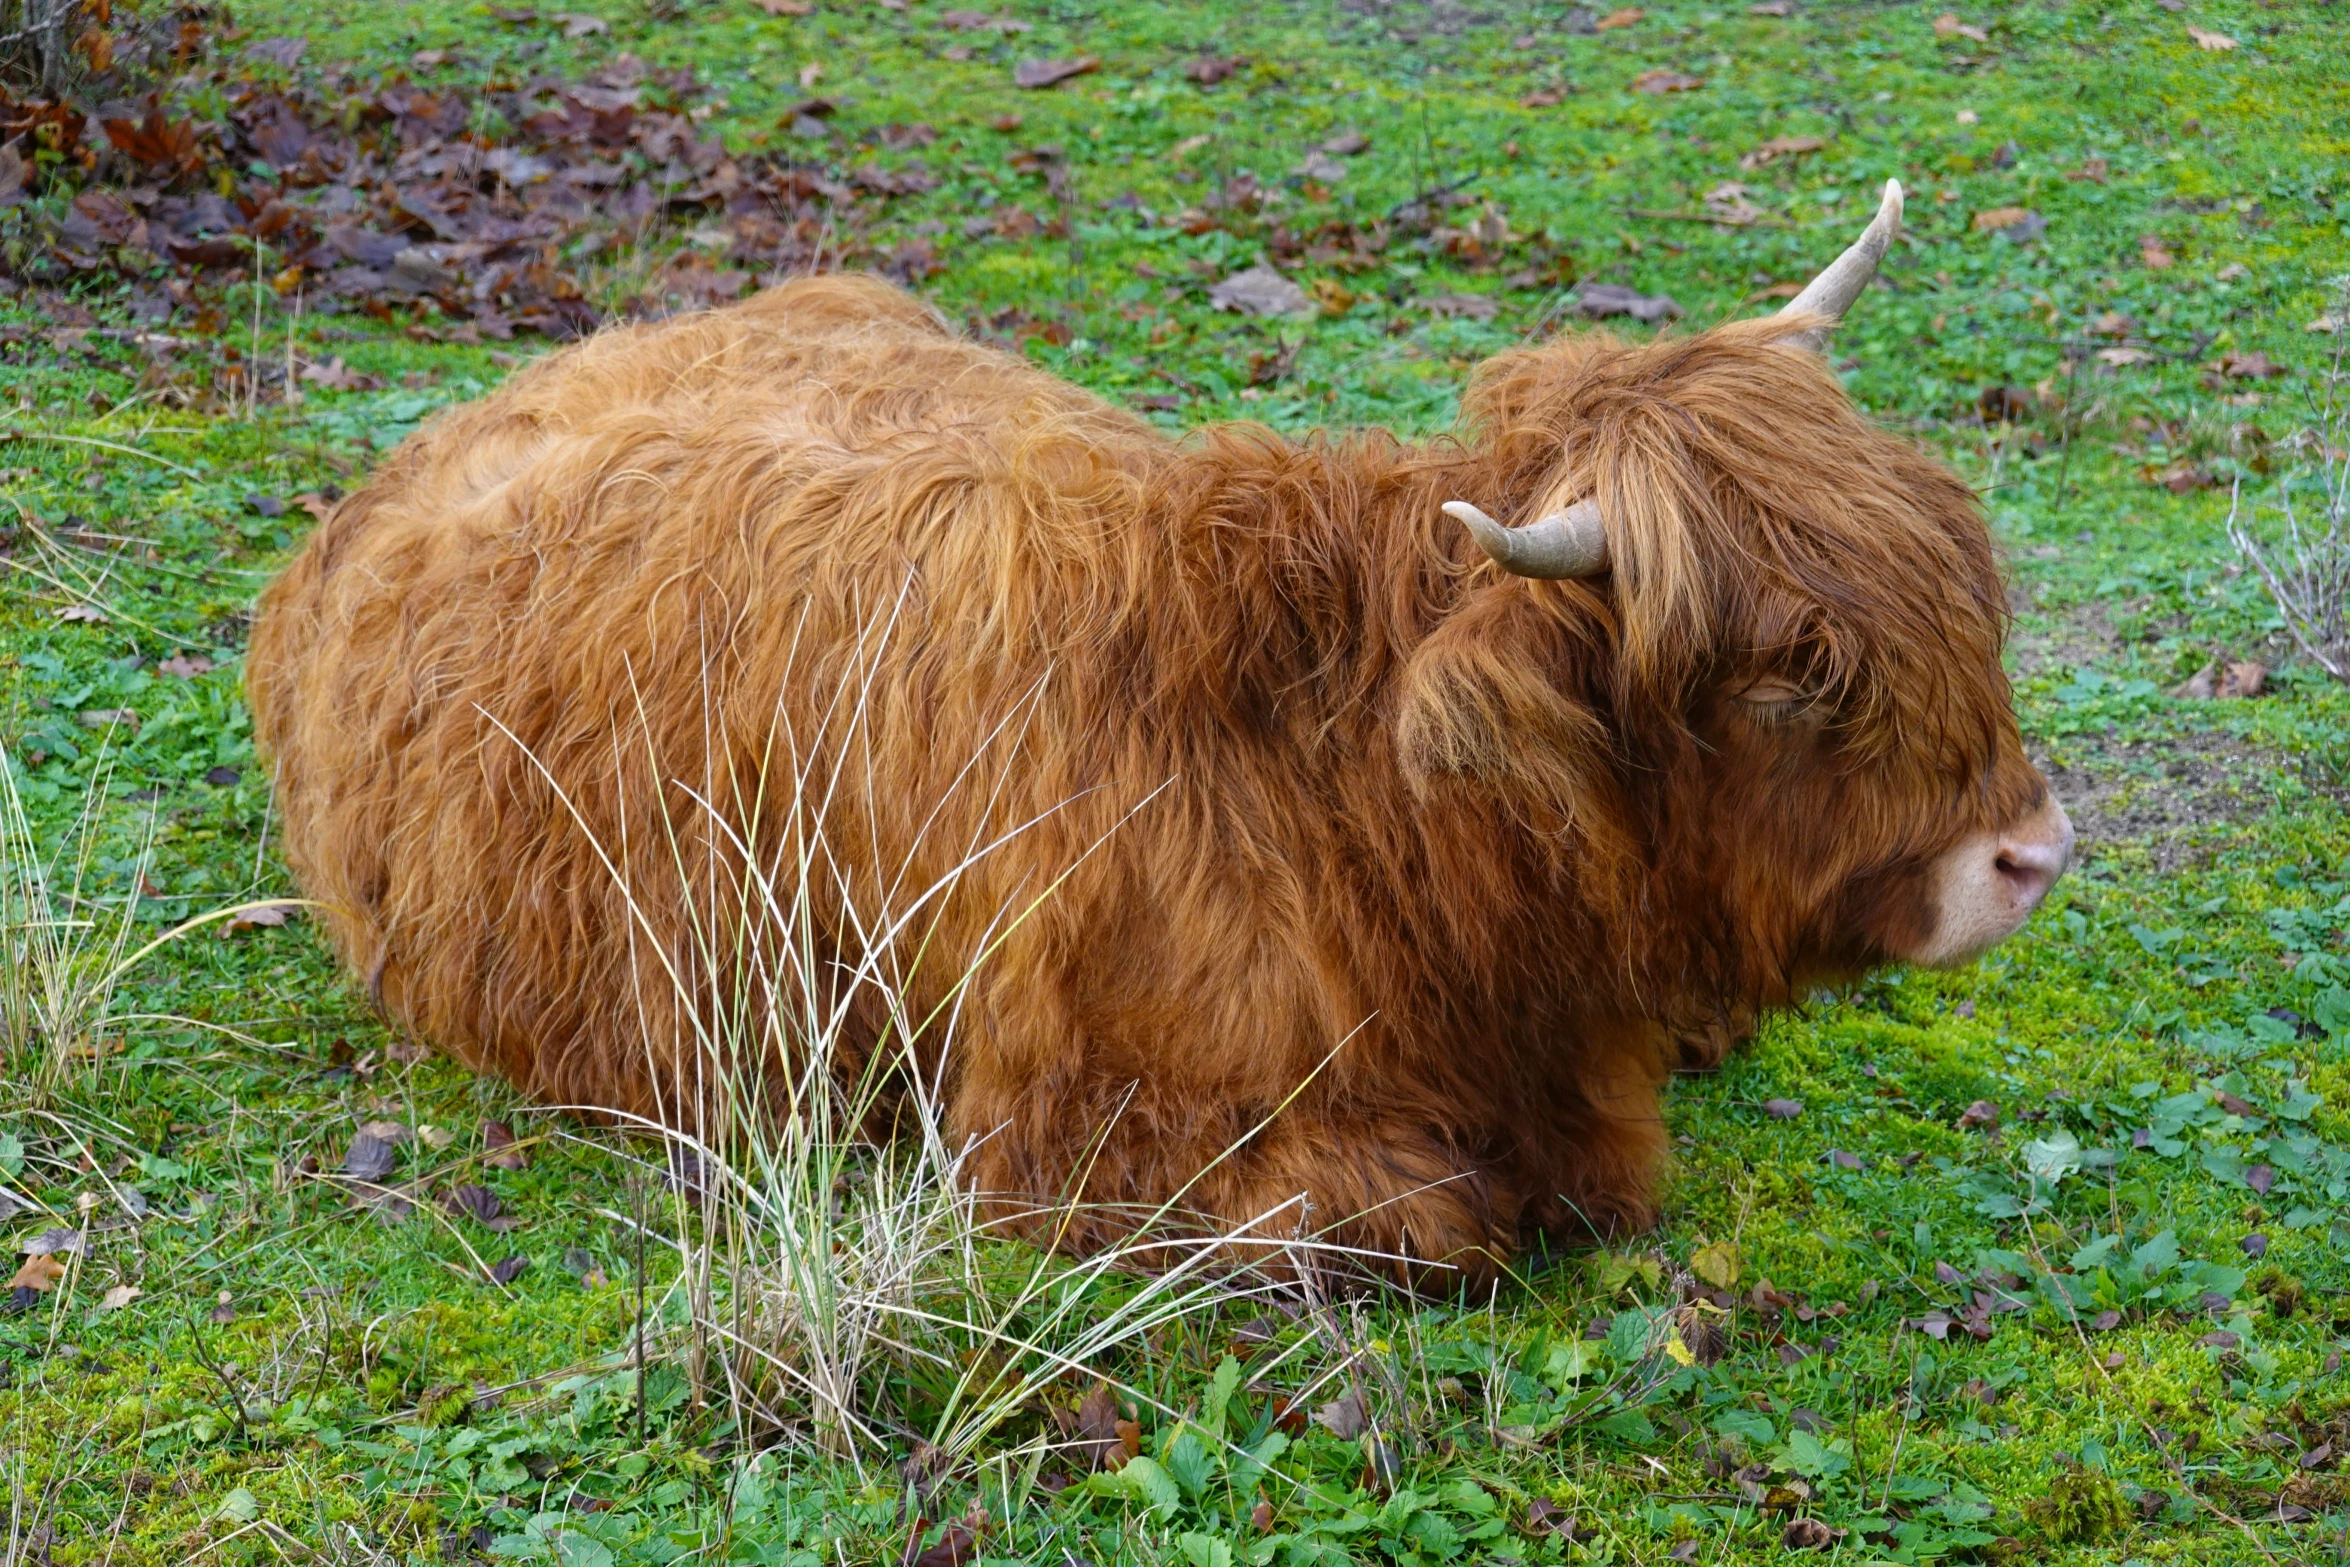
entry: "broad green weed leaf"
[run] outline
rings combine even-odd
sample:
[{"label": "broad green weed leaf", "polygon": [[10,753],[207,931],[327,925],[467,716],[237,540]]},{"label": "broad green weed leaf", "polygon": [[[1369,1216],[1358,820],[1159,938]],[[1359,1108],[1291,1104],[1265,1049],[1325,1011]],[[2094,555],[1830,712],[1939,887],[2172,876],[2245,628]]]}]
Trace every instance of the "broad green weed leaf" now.
[{"label": "broad green weed leaf", "polygon": [[2101,1236],[2075,1251],[2069,1260],[2069,1264],[2073,1269],[2083,1271],[2104,1267],[2123,1245],[2121,1235],[2109,1233]]},{"label": "broad green weed leaf", "polygon": [[1235,1357],[1227,1354],[1218,1365],[1203,1400],[1199,1426],[1211,1440],[1220,1441],[1225,1434],[1226,1414],[1229,1403],[1240,1382],[1242,1368]]},{"label": "broad green weed leaf", "polygon": [[1796,1429],[1790,1433],[1788,1441],[1781,1451],[1781,1460],[1785,1467],[1807,1478],[1818,1480],[1831,1478],[1851,1468],[1850,1443],[1842,1438],[1824,1444],[1812,1432]]},{"label": "broad green weed leaf", "polygon": [[1113,1476],[1117,1488],[1166,1519],[1172,1518],[1181,1505],[1181,1496],[1175,1479],[1157,1462],[1145,1455],[1139,1455],[1128,1460]]},{"label": "broad green weed leaf", "polygon": [[1596,1345],[1587,1340],[1575,1339],[1555,1344],[1551,1347],[1543,1371],[1543,1379],[1561,1391],[1602,1366]]},{"label": "broad green weed leaf", "polygon": [[1616,1440],[1635,1446],[1651,1445],[1657,1438],[1656,1428],[1645,1413],[1636,1409],[1620,1410],[1601,1419],[1596,1423],[1599,1430]]},{"label": "broad green weed leaf", "polygon": [[2130,1256],[2130,1271],[2137,1280],[2150,1282],[2159,1278],[2177,1265],[2181,1255],[2179,1244],[2174,1230],[2165,1229],[2134,1249]]},{"label": "broad green weed leaf", "polygon": [[2024,1145],[2023,1154],[2027,1170],[2034,1178],[2051,1186],[2057,1185],[2081,1168],[2083,1152],[2077,1137],[2068,1131],[2060,1130],[2043,1139],[2036,1139]]},{"label": "broad green weed leaf", "polygon": [[1198,1431],[1186,1425],[1168,1442],[1161,1459],[1166,1471],[1194,1501],[1202,1494],[1212,1476],[1213,1464],[1206,1445]]},{"label": "broad green weed leaf", "polygon": [[1178,1537],[1177,1544],[1185,1561],[1193,1567],[1233,1567],[1234,1555],[1230,1545],[1224,1541],[1204,1534],[1187,1532]]}]

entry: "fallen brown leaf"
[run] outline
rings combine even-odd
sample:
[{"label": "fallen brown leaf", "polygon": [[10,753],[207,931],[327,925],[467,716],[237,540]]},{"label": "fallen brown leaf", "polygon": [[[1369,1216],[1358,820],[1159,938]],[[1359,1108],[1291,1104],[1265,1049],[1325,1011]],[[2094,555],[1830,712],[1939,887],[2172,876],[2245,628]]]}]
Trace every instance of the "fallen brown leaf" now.
[{"label": "fallen brown leaf", "polygon": [[394,1144],[363,1129],[355,1133],[346,1151],[341,1167],[342,1173],[353,1180],[368,1183],[380,1183],[392,1172],[397,1158]]},{"label": "fallen brown leaf", "polygon": [[1962,22],[1953,13],[1943,13],[1933,21],[1933,30],[1937,37],[1946,40],[1956,38],[1962,38],[1977,42],[1988,42],[1989,36],[1986,30],[1980,27]]},{"label": "fallen brown leaf", "polygon": [[2237,40],[2230,35],[2197,27],[2189,23],[2187,27],[2188,33],[2201,50],[2212,52],[2230,51],[2238,47]]},{"label": "fallen brown leaf", "polygon": [[1641,73],[1629,84],[1633,92],[1654,95],[1698,90],[1704,86],[1704,79],[1666,68],[1654,68]]},{"label": "fallen brown leaf", "polygon": [[1826,144],[1824,138],[1811,135],[1773,136],[1739,158],[1738,166],[1741,170],[1750,171],[1763,167],[1783,157],[1793,157],[1821,150]]},{"label": "fallen brown leaf", "polygon": [[1211,87],[1232,76],[1247,65],[1248,61],[1242,58],[1209,55],[1190,61],[1182,69],[1186,78],[1203,87]]},{"label": "fallen brown leaf", "polygon": [[1614,11],[1599,19],[1594,25],[1594,31],[1603,31],[1633,26],[1645,18],[1647,13],[1641,8],[1629,7]]},{"label": "fallen brown leaf", "polygon": [[1363,1396],[1358,1389],[1318,1407],[1311,1416],[1314,1422],[1342,1440],[1353,1441],[1360,1437],[1369,1424]]},{"label": "fallen brown leaf", "polygon": [[1789,1550],[1814,1550],[1831,1548],[1844,1535],[1845,1531],[1833,1528],[1817,1518],[1800,1516],[1788,1520],[1782,1533],[1782,1547]]},{"label": "fallen brown leaf", "polygon": [[1063,60],[1022,60],[1015,65],[1014,82],[1018,88],[1030,90],[1047,89],[1067,80],[1100,70],[1101,61],[1092,55]]},{"label": "fallen brown leaf", "polygon": [[1065,1452],[1083,1468],[1090,1470],[1109,1466],[1114,1455],[1121,1464],[1125,1458],[1118,1428],[1120,1417],[1116,1401],[1106,1381],[1097,1381],[1074,1411],[1054,1406],[1055,1419],[1070,1442]]},{"label": "fallen brown leaf", "polygon": [[8,1286],[11,1290],[26,1289],[41,1293],[49,1292],[63,1276],[67,1267],[56,1255],[42,1254],[28,1257],[10,1280]]},{"label": "fallen brown leaf", "polygon": [[522,1170],[528,1166],[527,1151],[518,1145],[513,1131],[503,1121],[484,1120],[481,1127],[484,1142],[488,1152],[484,1162],[493,1167],[510,1170]]},{"label": "fallen brown leaf", "polygon": [[2215,367],[2221,375],[2238,379],[2266,379],[2282,376],[2287,373],[2285,367],[2271,361],[2264,351],[2256,349],[2248,353],[2229,353],[2221,357]]},{"label": "fallen brown leaf", "polygon": [[513,1216],[505,1213],[497,1195],[478,1183],[465,1183],[452,1188],[445,1196],[444,1203],[452,1212],[467,1217],[497,1233],[506,1233],[517,1227],[519,1221]]},{"label": "fallen brown leaf", "polygon": [[2216,681],[2213,695],[2217,699],[2248,699],[2260,695],[2265,686],[2267,666],[2254,661],[2230,662]]}]

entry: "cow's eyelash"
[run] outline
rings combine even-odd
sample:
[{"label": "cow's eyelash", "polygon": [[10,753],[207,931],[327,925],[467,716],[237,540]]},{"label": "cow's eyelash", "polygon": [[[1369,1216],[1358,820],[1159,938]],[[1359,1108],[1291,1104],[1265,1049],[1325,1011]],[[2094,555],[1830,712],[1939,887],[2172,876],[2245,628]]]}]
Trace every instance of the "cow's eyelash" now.
[{"label": "cow's eyelash", "polygon": [[1735,693],[1740,701],[1759,707],[1775,707],[1809,703],[1818,695],[1817,691],[1780,678],[1765,676],[1752,681]]}]

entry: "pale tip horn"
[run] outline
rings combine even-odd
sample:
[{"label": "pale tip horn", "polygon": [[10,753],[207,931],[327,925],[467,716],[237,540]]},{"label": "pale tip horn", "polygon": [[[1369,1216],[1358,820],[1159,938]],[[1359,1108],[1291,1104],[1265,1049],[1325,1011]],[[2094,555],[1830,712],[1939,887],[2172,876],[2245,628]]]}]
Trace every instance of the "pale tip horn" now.
[{"label": "pale tip horn", "polygon": [[1878,211],[1861,236],[1784,307],[1782,313],[1808,312],[1825,318],[1821,327],[1799,335],[1801,342],[1816,351],[1825,352],[1828,332],[1865,290],[1900,230],[1903,208],[1903,190],[1898,180],[1887,180]]},{"label": "pale tip horn", "polygon": [[1587,497],[1560,512],[1521,527],[1505,527],[1472,503],[1457,500],[1444,503],[1440,509],[1466,526],[1477,543],[1494,562],[1518,576],[1553,580],[1589,576],[1608,568],[1608,542],[1596,504]]}]

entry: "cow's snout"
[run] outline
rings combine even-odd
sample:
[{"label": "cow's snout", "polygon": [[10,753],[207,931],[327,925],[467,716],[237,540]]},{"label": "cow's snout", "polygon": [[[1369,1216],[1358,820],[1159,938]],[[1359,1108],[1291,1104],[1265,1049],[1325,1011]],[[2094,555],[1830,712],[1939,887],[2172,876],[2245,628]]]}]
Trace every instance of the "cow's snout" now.
[{"label": "cow's snout", "polygon": [[2068,866],[2074,845],[2074,831],[2061,805],[2050,799],[2021,832],[2003,835],[1995,855],[1994,870],[2003,878],[2023,918],[2032,912]]},{"label": "cow's snout", "polygon": [[1976,835],[1950,850],[1934,868],[1929,878],[1935,909],[1933,925],[1925,941],[1904,957],[1928,967],[1964,965],[2023,926],[2067,868],[2074,848],[2074,829],[2060,804],[2051,796],[2034,813],[2002,830]]}]

